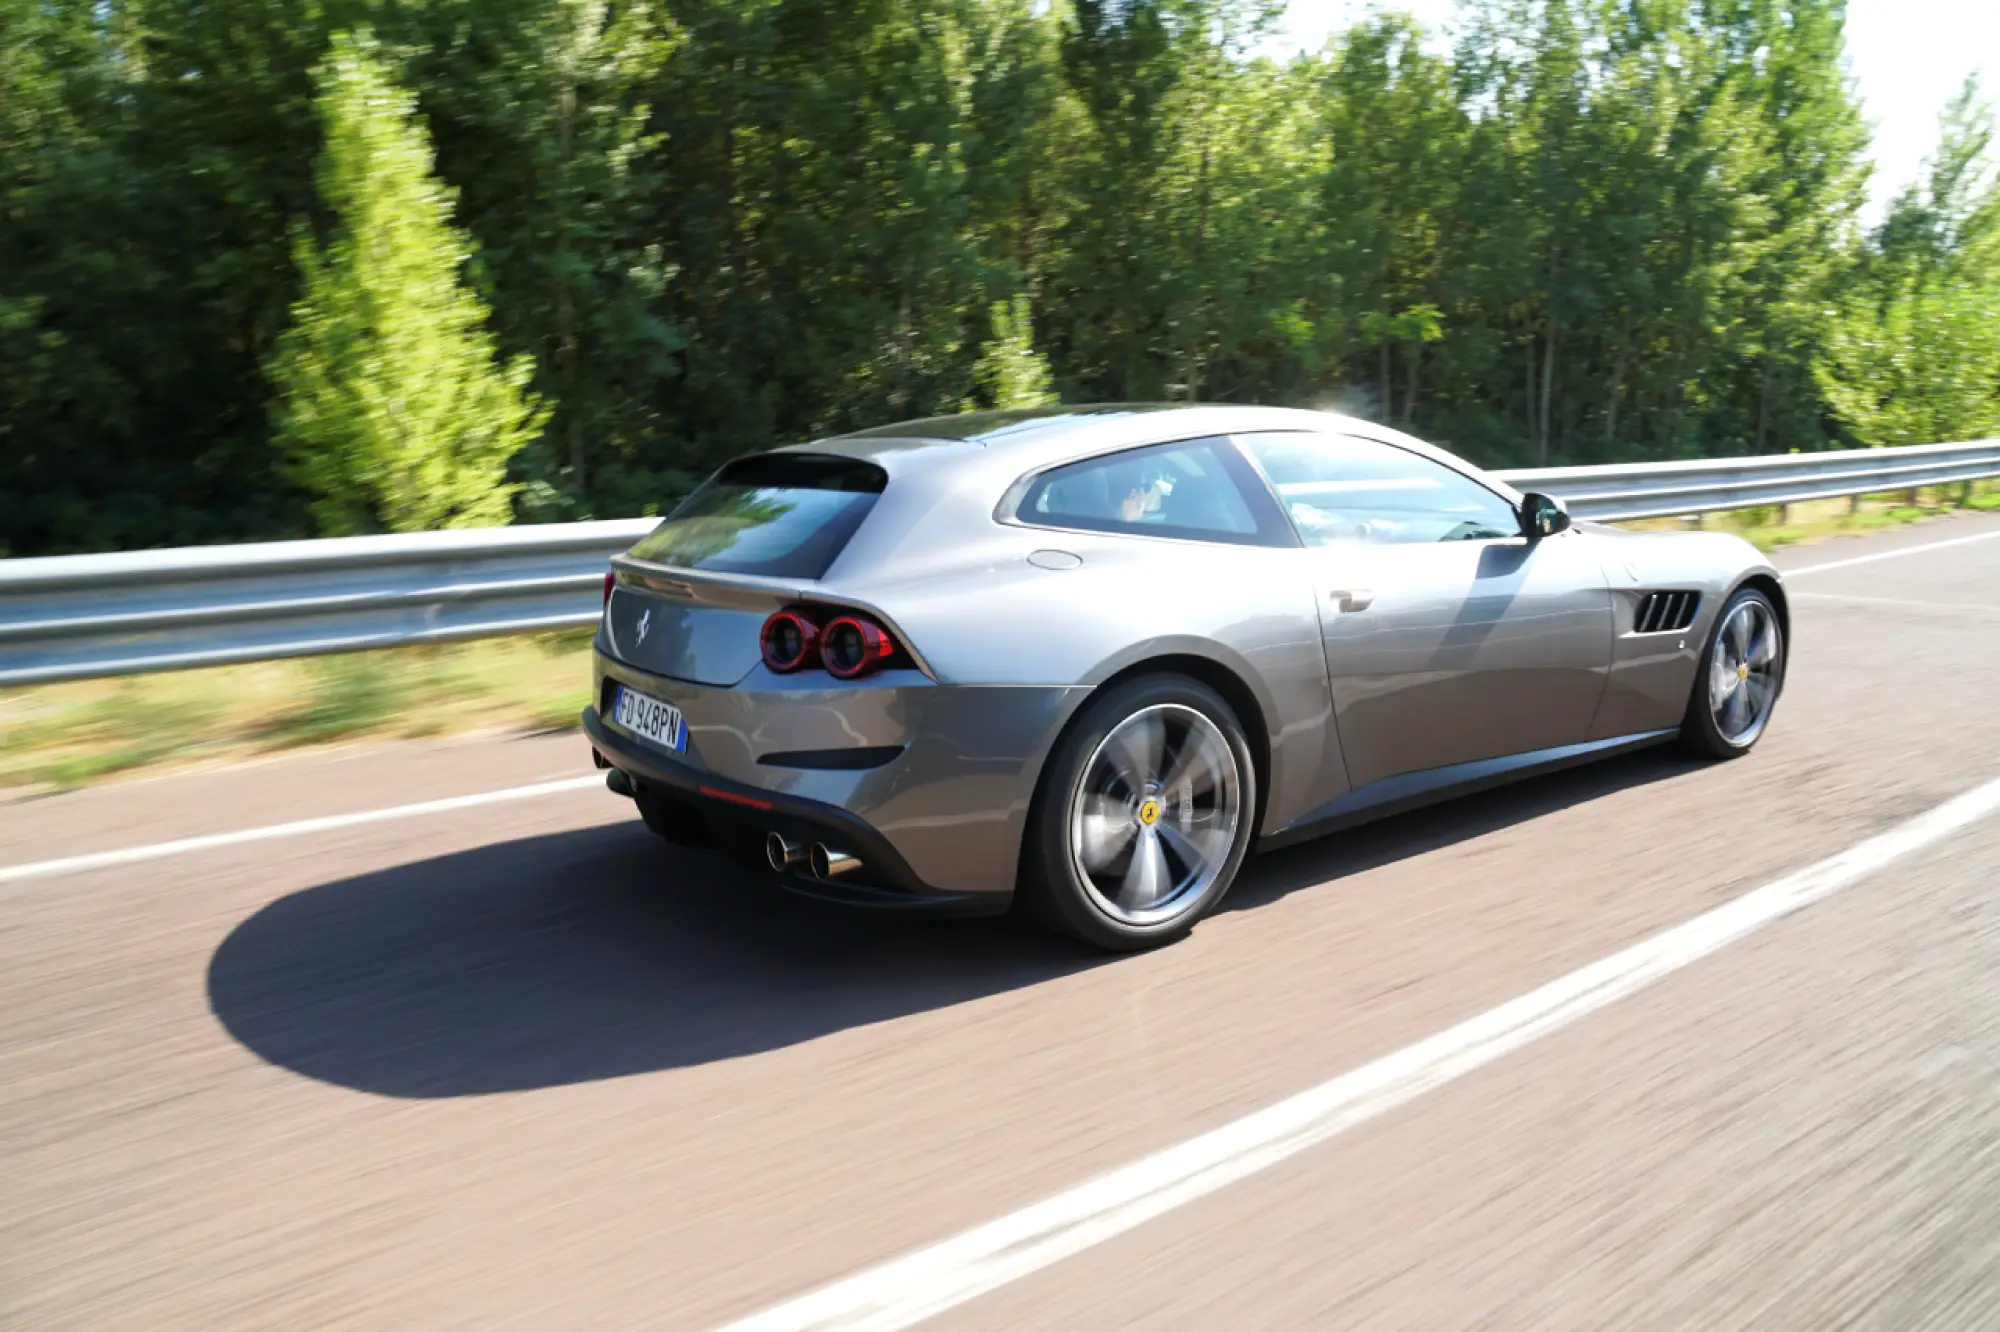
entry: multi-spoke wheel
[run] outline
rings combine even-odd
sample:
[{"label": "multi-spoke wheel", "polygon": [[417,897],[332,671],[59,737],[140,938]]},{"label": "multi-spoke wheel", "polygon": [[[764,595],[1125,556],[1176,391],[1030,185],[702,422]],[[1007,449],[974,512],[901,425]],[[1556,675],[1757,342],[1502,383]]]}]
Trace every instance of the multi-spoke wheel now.
[{"label": "multi-spoke wheel", "polygon": [[1749,751],[1766,728],[1783,682],[1785,648],[1782,621],[1767,595],[1753,588],[1738,590],[1715,620],[1682,726],[1682,738],[1694,751],[1716,758],[1734,757]]},{"label": "multi-spoke wheel", "polygon": [[1202,684],[1178,676],[1157,676],[1127,682],[1093,701],[1050,759],[1024,853],[1024,888],[1030,903],[1047,922],[1103,947],[1130,949],[1164,942],[1182,935],[1223,895],[1248,849],[1256,779],[1239,722],[1227,703]]}]

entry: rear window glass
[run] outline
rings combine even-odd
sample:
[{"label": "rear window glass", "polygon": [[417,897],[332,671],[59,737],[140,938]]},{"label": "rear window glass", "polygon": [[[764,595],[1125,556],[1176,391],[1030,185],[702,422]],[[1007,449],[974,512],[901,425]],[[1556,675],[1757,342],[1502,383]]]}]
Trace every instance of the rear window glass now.
[{"label": "rear window glass", "polygon": [[767,453],[730,462],[694,492],[630,551],[635,558],[676,567],[791,578],[821,578],[872,508],[886,484],[886,474],[874,464],[826,455]]},{"label": "rear window glass", "polygon": [[1015,516],[1027,523],[1104,532],[1145,534],[1238,544],[1267,544],[1267,537],[1241,483],[1259,484],[1231,447],[1220,441],[1204,440],[1134,449],[1058,468],[1037,479],[1022,499]]}]

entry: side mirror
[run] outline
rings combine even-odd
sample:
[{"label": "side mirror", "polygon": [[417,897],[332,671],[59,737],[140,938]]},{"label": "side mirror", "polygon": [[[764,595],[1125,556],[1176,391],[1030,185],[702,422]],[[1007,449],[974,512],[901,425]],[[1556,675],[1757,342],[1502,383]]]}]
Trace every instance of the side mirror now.
[{"label": "side mirror", "polygon": [[1522,534],[1532,541],[1553,535],[1571,527],[1571,519],[1563,503],[1554,497],[1538,493],[1531,492],[1524,494],[1520,508]]}]

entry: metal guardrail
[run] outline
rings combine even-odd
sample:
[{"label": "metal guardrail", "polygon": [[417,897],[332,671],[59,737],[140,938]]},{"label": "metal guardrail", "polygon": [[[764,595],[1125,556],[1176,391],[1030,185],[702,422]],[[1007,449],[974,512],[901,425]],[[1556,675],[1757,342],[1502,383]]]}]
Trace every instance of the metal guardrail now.
[{"label": "metal guardrail", "polygon": [[[657,520],[641,519],[0,561],[0,685],[20,685],[588,626],[597,621],[608,558],[628,547]],[[1611,521],[1800,502],[2000,476],[2000,439],[1970,443],[1731,459],[1497,472],[1510,485],[1557,495],[1580,518]]]},{"label": "metal guardrail", "polygon": [[1502,471],[1493,473],[1518,489],[1541,491],[1561,498],[1574,516],[1601,521],[1618,521],[1787,504],[1940,485],[2000,475],[2000,438],[1972,442],[1737,458]]},{"label": "metal guardrail", "polygon": [[657,523],[656,518],[8,560],[0,561],[0,685],[36,683],[466,639],[592,625],[600,614],[602,580],[610,559]]}]

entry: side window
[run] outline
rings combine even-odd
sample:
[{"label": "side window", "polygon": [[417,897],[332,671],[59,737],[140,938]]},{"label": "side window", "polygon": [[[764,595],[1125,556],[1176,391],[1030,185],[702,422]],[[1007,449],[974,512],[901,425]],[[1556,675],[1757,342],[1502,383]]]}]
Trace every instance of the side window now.
[{"label": "side window", "polygon": [[1304,543],[1315,546],[1347,541],[1388,544],[1505,538],[1520,535],[1519,515],[1501,496],[1460,473],[1407,450],[1364,438],[1306,433],[1273,433],[1242,436],[1239,441],[1261,467]]},{"label": "side window", "polygon": [[1227,441],[1209,439],[1139,448],[1063,466],[1036,477],[1015,510],[1016,519],[1029,524],[1112,533],[1131,533],[1240,544],[1272,544],[1275,516],[1261,524],[1258,510],[1269,510],[1268,500],[1254,508],[1246,487],[1262,488],[1254,475]]}]

